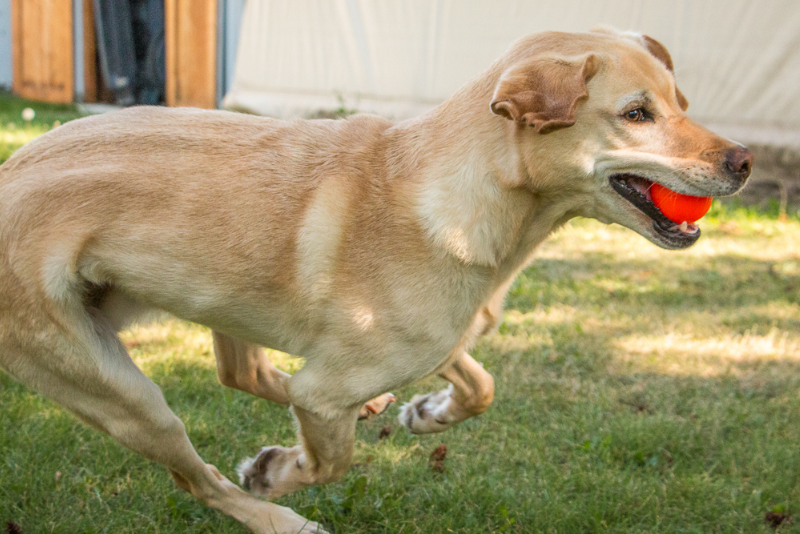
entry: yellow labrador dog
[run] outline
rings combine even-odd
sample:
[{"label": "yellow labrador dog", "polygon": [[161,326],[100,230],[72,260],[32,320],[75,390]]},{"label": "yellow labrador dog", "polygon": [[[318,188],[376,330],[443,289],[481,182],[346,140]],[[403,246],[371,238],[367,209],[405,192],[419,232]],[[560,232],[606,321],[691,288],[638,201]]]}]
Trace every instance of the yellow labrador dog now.
[{"label": "yellow labrador dog", "polygon": [[[752,166],[751,152],[702,128],[686,116],[687,101],[677,89],[668,52],[650,37],[607,30],[583,34],[543,33],[522,39],[495,63],[429,114],[397,124],[361,114],[342,121],[282,121],[218,111],[140,108],[69,122],[22,148],[0,168],[0,366],[18,380],[49,397],[136,452],[168,467],[180,487],[259,533],[323,532],[321,527],[268,500],[301,488],[338,480],[351,462],[356,421],[364,407],[379,412],[391,398],[383,393],[435,372],[451,383],[447,390],[413,399],[401,411],[400,421],[414,433],[438,432],[486,410],[493,398],[493,380],[466,351],[477,337],[497,324],[506,290],[539,243],[570,218],[581,216],[624,225],[664,248],[683,249],[698,240],[699,228],[671,223],[648,199],[653,181],[686,195],[731,195],[743,187]],[[267,447],[239,467],[243,491],[200,458],[158,388],[132,362],[116,333],[148,309],[159,309],[212,328],[221,383],[291,407],[299,425],[297,447]],[[261,345],[305,357],[308,363],[292,377],[276,370],[265,357]]]}]

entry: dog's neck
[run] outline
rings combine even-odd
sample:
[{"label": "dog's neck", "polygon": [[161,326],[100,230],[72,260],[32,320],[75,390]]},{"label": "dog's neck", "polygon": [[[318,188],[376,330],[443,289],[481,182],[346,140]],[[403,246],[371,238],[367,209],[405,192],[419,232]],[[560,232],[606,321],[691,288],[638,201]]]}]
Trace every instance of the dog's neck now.
[{"label": "dog's neck", "polygon": [[488,111],[493,81],[484,79],[476,81],[427,115],[400,124],[394,129],[402,131],[406,148],[414,153],[415,168],[411,170],[412,198],[420,223],[434,244],[466,264],[494,268],[503,279],[514,274],[526,261],[535,247],[569,218],[567,206],[553,203],[527,185],[534,182],[522,162],[511,136],[508,122]]}]

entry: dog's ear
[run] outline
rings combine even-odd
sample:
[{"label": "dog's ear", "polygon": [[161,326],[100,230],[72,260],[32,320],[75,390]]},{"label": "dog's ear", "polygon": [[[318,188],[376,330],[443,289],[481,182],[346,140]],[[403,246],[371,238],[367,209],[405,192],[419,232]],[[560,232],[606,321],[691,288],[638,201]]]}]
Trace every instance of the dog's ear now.
[{"label": "dog's ear", "polygon": [[[642,35],[641,38],[645,48],[667,68],[674,76],[674,67],[672,59],[665,46],[658,41],[646,35]],[[689,105],[688,101],[676,86],[676,95],[678,103],[682,110],[686,111]]]},{"label": "dog's ear", "polygon": [[576,110],[579,103],[588,97],[587,82],[596,74],[600,64],[598,56],[591,55],[569,58],[548,56],[540,57],[512,66],[502,76],[496,88],[490,107],[493,113],[534,128],[538,133],[545,134],[561,128],[572,126],[576,121]]}]

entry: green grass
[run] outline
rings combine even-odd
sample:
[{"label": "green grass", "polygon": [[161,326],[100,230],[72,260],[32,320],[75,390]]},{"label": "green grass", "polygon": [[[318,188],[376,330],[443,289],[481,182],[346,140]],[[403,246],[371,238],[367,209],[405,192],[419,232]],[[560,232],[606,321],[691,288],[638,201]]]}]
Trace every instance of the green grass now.
[{"label": "green grass", "polygon": [[[10,96],[8,93],[0,92],[0,163],[4,162],[17,149],[34,138],[48,131],[57,125],[82,116],[74,105],[50,104],[30,101]],[[31,108],[36,113],[32,121],[25,121],[22,116],[22,111],[27,108]]]},{"label": "green grass", "polygon": [[[407,434],[393,421],[397,411],[359,425],[353,467],[342,482],[299,492],[279,500],[339,533],[479,533],[486,532],[745,533],[774,532],[763,520],[767,511],[800,514],[800,360],[800,222],[730,204],[717,204],[701,225],[705,236],[687,252],[663,252],[630,231],[585,220],[574,221],[540,248],[536,262],[520,276],[509,294],[505,323],[472,352],[496,378],[496,399],[489,411],[442,434],[418,437]],[[239,533],[242,527],[177,489],[164,468],[134,455],[27,388],[0,374],[0,521],[14,521],[26,532],[84,532]],[[294,445],[293,421],[286,409],[218,385],[209,330],[175,320],[168,320],[124,333],[133,358],[161,387],[202,457],[233,478],[236,463],[265,445]],[[428,455],[442,442],[449,448],[445,474],[428,468]],[[433,377],[395,393],[403,400],[444,385]],[[292,372],[299,362],[279,353],[270,353],[277,365]],[[800,532],[799,520],[780,526],[779,532]],[[385,424],[393,429],[387,440],[377,437]]]}]

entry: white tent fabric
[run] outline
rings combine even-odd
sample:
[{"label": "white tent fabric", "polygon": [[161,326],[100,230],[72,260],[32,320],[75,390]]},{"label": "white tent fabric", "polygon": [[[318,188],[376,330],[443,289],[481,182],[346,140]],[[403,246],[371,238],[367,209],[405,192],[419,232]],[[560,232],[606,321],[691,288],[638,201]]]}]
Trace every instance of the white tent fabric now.
[{"label": "white tent fabric", "polygon": [[664,43],[673,55],[679,86],[690,102],[690,116],[745,138],[761,137],[800,138],[800,3],[789,0],[564,0],[248,0],[243,20],[234,82],[222,105],[277,117],[303,116],[318,110],[334,110],[342,106],[402,119],[437,105],[502,54],[516,38],[544,30],[586,31],[601,24],[645,33]]}]

